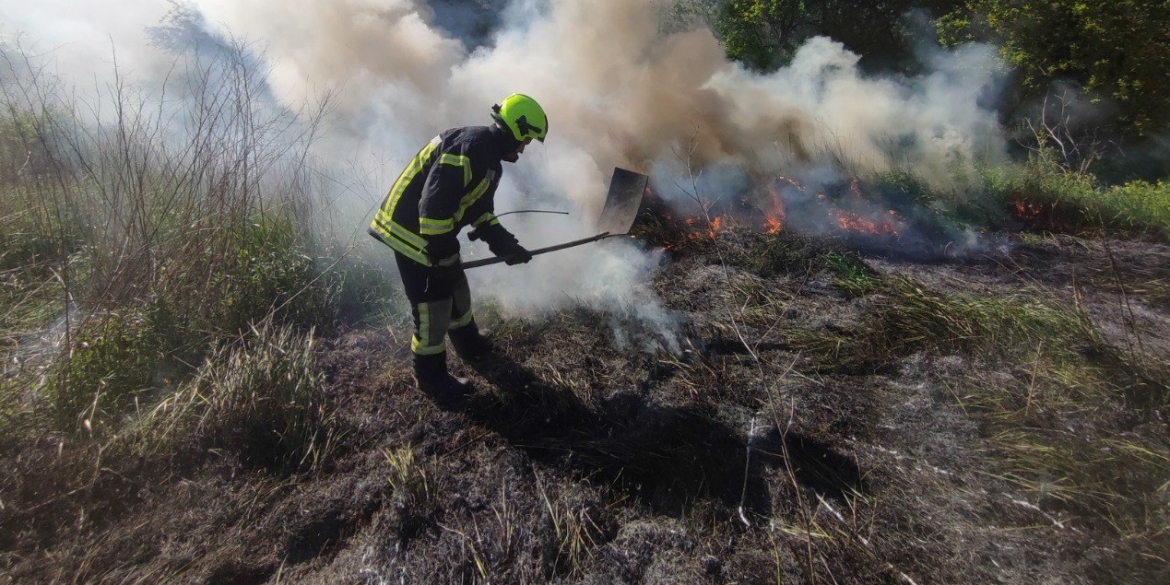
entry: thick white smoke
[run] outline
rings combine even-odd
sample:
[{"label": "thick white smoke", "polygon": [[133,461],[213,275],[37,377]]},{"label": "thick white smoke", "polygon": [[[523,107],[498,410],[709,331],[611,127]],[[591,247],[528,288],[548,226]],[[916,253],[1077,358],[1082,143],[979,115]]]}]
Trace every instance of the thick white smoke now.
[{"label": "thick white smoke", "polygon": [[[723,177],[731,184],[746,177],[780,173],[793,176],[824,174],[830,168],[861,175],[895,169],[910,170],[940,187],[957,190],[955,168],[1001,155],[1001,141],[995,117],[978,99],[996,80],[992,52],[978,48],[935,56],[931,74],[916,78],[871,78],[858,71],[857,58],[831,39],[814,38],[801,49],[791,65],[771,75],[752,74],[729,62],[711,31],[701,28],[679,33],[661,33],[657,0],[435,0],[438,12],[420,0],[194,0],[188,5],[215,35],[246,40],[266,57],[274,96],[293,107],[331,91],[335,106],[317,155],[358,178],[335,201],[359,238],[389,183],[420,146],[445,127],[489,123],[488,106],[512,92],[528,93],[542,103],[551,118],[547,144],[531,146],[517,165],[509,165],[497,201],[497,212],[536,208],[569,211],[572,216],[512,215],[503,220],[530,249],[592,234],[615,165],[654,173],[656,191],[668,195],[699,171]],[[612,240],[542,256],[524,267],[476,269],[471,274],[477,298],[491,297],[507,311],[548,311],[582,300],[603,307],[638,307],[650,322],[663,323],[663,314],[646,289],[657,259],[629,242]],[[147,75],[159,71],[168,59],[152,52],[143,30],[157,24],[170,5],[159,0],[95,1],[44,0],[34,5],[1,0],[13,31],[54,51],[61,70],[82,82],[108,68],[112,51]],[[472,47],[463,41],[478,25],[495,27],[478,35],[488,43]],[[464,256],[487,254],[473,243]],[[459,26],[442,26],[438,16]]]}]

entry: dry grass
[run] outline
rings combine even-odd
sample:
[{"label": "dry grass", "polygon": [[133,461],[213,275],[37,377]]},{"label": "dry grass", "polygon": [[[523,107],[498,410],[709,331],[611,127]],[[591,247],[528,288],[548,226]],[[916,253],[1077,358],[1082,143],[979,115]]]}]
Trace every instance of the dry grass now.
[{"label": "dry grass", "polygon": [[315,363],[314,338],[268,321],[253,330],[251,336],[216,350],[192,380],[183,384],[142,416],[115,444],[128,449],[128,455],[144,458],[165,457],[190,450],[223,449],[238,453],[247,464],[289,470],[315,470],[326,460],[336,441],[324,393],[324,377]]}]

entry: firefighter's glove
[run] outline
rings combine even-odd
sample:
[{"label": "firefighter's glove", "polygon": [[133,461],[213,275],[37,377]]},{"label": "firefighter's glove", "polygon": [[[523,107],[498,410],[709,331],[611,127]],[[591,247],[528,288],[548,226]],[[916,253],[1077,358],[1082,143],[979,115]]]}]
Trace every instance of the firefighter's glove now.
[{"label": "firefighter's glove", "polygon": [[509,246],[507,251],[501,255],[505,257],[505,263],[508,265],[513,265],[526,263],[533,259],[533,255],[527,249],[517,243]]},{"label": "firefighter's glove", "polygon": [[498,225],[489,225],[474,229],[471,235],[486,242],[490,250],[495,256],[505,258],[505,262],[509,265],[525,263],[532,259],[532,254],[517,242],[516,237]]}]

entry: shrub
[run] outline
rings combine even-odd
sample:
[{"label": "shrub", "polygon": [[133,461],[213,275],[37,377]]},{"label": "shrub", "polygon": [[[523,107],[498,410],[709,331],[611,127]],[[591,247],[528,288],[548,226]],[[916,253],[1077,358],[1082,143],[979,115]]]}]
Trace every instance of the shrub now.
[{"label": "shrub", "polygon": [[49,386],[49,397],[54,418],[61,429],[77,429],[79,424],[91,432],[108,426],[109,422],[137,402],[138,397],[149,387],[158,362],[157,341],[146,319],[141,314],[116,312],[94,317],[83,323],[74,340],[68,356],[58,361]]},{"label": "shrub", "polygon": [[251,222],[245,232],[243,241],[236,251],[236,257],[224,276],[224,291],[221,308],[225,313],[219,321],[223,332],[230,335],[245,329],[249,323],[265,319],[270,313],[279,322],[295,323],[308,328],[330,320],[335,314],[331,305],[332,295],[331,284],[321,273],[296,229],[296,225],[292,218],[276,217],[261,217]]}]

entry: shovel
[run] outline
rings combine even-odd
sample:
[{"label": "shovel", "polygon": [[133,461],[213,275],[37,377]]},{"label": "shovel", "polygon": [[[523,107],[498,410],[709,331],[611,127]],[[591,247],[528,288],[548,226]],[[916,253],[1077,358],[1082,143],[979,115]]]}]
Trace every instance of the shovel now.
[{"label": "shovel", "polygon": [[[598,221],[598,228],[604,231],[595,236],[528,251],[534,256],[598,241],[608,238],[626,235],[633,226],[648,180],[646,175],[619,168],[615,168],[610,182],[606,201]],[[505,262],[507,257],[497,256],[461,263],[464,269],[472,268]]]}]

